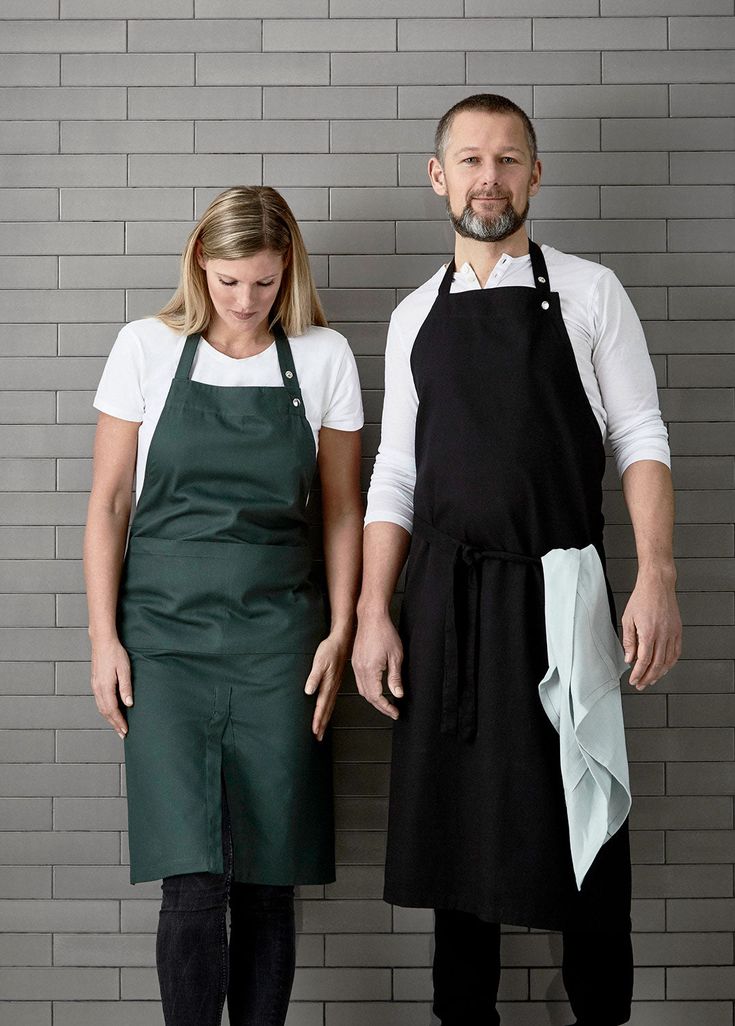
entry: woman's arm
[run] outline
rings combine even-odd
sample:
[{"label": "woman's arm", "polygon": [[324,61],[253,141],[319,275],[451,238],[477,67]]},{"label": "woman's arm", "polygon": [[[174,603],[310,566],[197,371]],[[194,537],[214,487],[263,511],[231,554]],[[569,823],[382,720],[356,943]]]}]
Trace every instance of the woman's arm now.
[{"label": "woman's arm", "polygon": [[361,565],[363,508],[360,492],[360,466],[361,444],[359,431],[342,431],[323,427],[320,431],[318,460],[322,492],[323,544],[331,614],[330,633],[317,649],[312,670],[306,683],[307,694],[319,692],[312,725],[313,732],[321,741],[332,713],[354,636],[355,624],[355,609],[359,588]]},{"label": "woman's arm", "polygon": [[95,439],[93,484],[89,502],[84,544],[84,565],[89,615],[89,632],[92,648],[92,686],[98,709],[122,738],[127,732],[127,725],[118,700],[118,692],[125,705],[132,705],[132,692],[128,657],[117,636],[116,621],[117,600],[131,506],[139,424],[100,413]]}]

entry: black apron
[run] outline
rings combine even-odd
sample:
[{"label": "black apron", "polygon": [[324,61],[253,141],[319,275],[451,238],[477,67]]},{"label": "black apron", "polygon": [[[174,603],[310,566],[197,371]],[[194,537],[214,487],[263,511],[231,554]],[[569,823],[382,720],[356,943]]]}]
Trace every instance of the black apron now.
[{"label": "black apron", "polygon": [[[416,338],[410,361],[418,397],[414,525],[401,618],[406,692],[394,730],[385,898],[398,905],[461,909],[491,921],[556,929],[569,925],[578,901],[571,860],[556,733],[541,707],[537,688],[547,669],[541,556],[553,548],[596,546],[603,561],[602,480],[605,462],[601,432],[584,391],[556,293],[552,293],[542,249],[529,242],[535,287],[505,287],[450,294],[455,264],[450,262],[433,306]],[[599,900],[626,899],[627,826],[602,848],[597,861],[613,864]],[[590,888],[600,876],[599,867],[589,874]]]}]

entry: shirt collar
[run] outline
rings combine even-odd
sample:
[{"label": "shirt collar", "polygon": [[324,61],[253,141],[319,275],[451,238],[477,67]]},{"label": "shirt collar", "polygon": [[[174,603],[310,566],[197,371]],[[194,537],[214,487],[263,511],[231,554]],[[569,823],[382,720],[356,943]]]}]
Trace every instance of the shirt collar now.
[{"label": "shirt collar", "polygon": [[[484,287],[491,287],[499,283],[513,265],[530,261],[530,253],[515,257],[503,252]],[[483,287],[479,281],[472,266],[466,261],[455,273],[455,277],[459,276],[466,284],[474,288],[479,288]]]}]

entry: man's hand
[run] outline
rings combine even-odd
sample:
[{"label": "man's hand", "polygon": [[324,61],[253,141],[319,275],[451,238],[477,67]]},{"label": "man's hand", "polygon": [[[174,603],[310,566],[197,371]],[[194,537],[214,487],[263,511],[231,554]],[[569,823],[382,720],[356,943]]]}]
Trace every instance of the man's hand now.
[{"label": "man's hand", "polygon": [[681,653],[682,627],[672,576],[649,571],[639,572],[635,587],[622,617],[623,641],[626,662],[634,665],[628,682],[640,692],[661,678],[675,665]]},{"label": "man's hand", "polygon": [[352,656],[352,664],[359,693],[382,713],[395,720],[399,718],[399,711],[383,693],[383,675],[387,672],[387,685],[390,692],[396,698],[402,697],[401,667],[403,656],[402,643],[387,612],[380,614],[370,614],[359,616],[357,633]]}]

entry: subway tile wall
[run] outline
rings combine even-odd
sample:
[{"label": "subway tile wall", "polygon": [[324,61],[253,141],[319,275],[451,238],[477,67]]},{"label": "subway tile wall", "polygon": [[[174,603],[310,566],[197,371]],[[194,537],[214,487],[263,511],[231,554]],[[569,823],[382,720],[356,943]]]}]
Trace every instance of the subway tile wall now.
[{"label": "subway tile wall", "polygon": [[[394,304],[436,269],[452,243],[440,203],[425,183],[425,165],[437,117],[454,101],[475,91],[500,91],[536,118],[547,183],[531,207],[534,238],[613,266],[644,320],[671,437],[678,501],[677,553],[685,636],[684,659],[650,694],[624,697],[634,785],[635,948],[639,965],[633,1026],[733,1026],[735,706],[734,509],[735,309],[733,0],[224,0],[3,0],[0,31],[0,390],[0,1022],[14,1026],[161,1026],[153,957],[158,885],[127,883],[121,742],[101,724],[90,696],[80,553],[93,431],[92,393],[120,323],[156,311],[175,284],[178,254],[193,221],[217,191],[234,183],[267,183],[281,188],[301,220],[328,315],[354,346],[365,391],[365,485],[378,441],[385,328]],[[347,681],[336,712],[335,749],[339,873],[335,885],[302,889],[298,911],[299,962],[288,1026],[429,1026],[431,913],[385,906],[381,894],[390,734]],[[509,1026],[545,1026],[569,1021],[559,971],[560,937],[510,928],[504,935],[503,1022]],[[634,578],[636,552],[613,468],[606,479],[610,574],[621,605]]]}]

